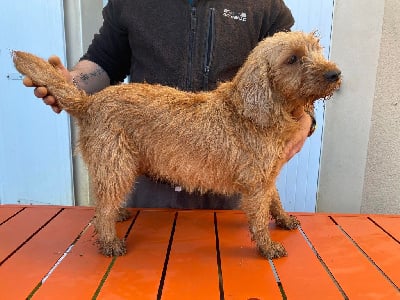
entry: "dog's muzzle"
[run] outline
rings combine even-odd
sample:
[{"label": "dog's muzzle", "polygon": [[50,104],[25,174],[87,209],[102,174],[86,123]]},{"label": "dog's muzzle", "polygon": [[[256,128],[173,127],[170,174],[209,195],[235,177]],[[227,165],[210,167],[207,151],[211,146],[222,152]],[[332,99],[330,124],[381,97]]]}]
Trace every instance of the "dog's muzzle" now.
[{"label": "dog's muzzle", "polygon": [[325,79],[330,82],[335,82],[339,80],[340,79],[341,71],[338,69],[334,69],[336,70],[331,70],[325,73],[324,76]]}]

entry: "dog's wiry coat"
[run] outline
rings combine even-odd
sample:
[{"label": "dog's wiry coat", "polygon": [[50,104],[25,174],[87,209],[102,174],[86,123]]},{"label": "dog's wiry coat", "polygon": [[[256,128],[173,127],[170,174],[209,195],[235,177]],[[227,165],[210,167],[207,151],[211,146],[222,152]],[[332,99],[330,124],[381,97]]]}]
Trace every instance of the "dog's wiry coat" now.
[{"label": "dog's wiry coat", "polygon": [[240,193],[242,207],[248,216],[251,235],[262,255],[268,258],[274,258],[286,255],[285,249],[278,243],[271,240],[267,229],[271,215],[282,228],[293,229],[299,225],[298,221],[283,211],[275,184],[276,178],[283,164],[283,149],[299,129],[299,123],[292,116],[292,112],[300,108],[311,106],[316,99],[330,97],[340,83],[340,72],[335,64],[325,59],[318,41],[313,34],[291,32],[277,34],[259,43],[232,81],[221,83],[215,91],[195,93],[184,92],[166,86],[143,84],[124,84],[107,88],[93,95],[87,95],[68,82],[47,62],[30,54],[17,51],[13,53],[15,66],[21,73],[30,77],[37,86],[45,86],[57,99],[59,106],[75,118],[80,129],[79,149],[88,167],[96,200],[96,227],[98,244],[101,252],[106,255],[123,255],[126,251],[125,244],[115,234],[115,220],[126,219],[126,212],[120,208],[137,175],[145,174],[181,185],[188,190],[212,191],[224,194]]}]

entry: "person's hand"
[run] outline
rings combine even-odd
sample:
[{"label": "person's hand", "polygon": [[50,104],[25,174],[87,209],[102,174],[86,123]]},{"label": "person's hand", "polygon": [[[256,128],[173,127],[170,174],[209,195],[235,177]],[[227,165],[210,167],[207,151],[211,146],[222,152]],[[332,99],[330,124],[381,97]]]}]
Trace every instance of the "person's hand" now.
[{"label": "person's hand", "polygon": [[[45,104],[51,106],[52,110],[56,113],[60,113],[62,110],[57,104],[55,97],[49,93],[46,87],[42,86],[37,86],[33,83],[31,78],[27,77],[23,77],[23,84],[27,87],[35,87],[34,91],[34,95],[38,98],[42,98]],[[65,76],[65,77],[68,82],[72,82],[72,76],[62,63],[58,56],[51,56],[47,61],[54,66],[61,74]]]},{"label": "person's hand", "polygon": [[293,138],[287,143],[283,154],[285,161],[288,161],[296,154],[301,150],[306,140],[309,135],[312,122],[312,117],[302,109],[293,113],[293,117],[298,120],[300,126],[299,130]]}]

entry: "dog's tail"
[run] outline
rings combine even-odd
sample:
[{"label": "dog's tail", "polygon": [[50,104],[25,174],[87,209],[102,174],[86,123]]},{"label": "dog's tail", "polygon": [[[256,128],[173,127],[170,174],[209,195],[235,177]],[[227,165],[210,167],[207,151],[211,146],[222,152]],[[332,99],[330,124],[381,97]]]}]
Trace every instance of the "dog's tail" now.
[{"label": "dog's tail", "polygon": [[55,97],[60,108],[77,117],[86,111],[91,101],[88,95],[83,91],[79,89],[73,84],[67,82],[63,75],[58,72],[50,63],[32,54],[20,51],[13,51],[12,54],[15,67],[20,73],[31,78],[34,84],[38,86],[43,86],[47,88],[50,94],[51,94]]}]

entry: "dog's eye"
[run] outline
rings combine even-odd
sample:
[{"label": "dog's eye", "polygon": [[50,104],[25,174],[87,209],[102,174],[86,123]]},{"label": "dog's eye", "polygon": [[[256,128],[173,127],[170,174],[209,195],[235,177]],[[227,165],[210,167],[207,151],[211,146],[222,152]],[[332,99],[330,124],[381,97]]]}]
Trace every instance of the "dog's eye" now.
[{"label": "dog's eye", "polygon": [[287,63],[289,64],[293,64],[297,62],[298,61],[298,57],[296,55],[292,55],[288,60]]}]

